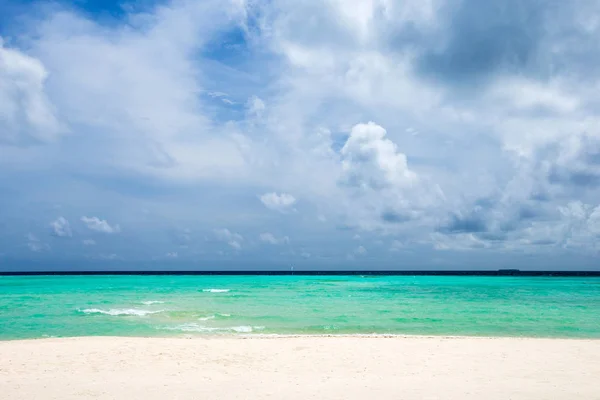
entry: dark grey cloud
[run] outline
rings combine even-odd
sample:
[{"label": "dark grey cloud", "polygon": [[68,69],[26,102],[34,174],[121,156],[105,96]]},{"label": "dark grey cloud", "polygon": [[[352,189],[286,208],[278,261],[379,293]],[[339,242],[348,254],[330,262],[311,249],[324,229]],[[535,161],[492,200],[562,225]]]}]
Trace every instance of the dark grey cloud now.
[{"label": "dark grey cloud", "polygon": [[548,152],[537,155],[539,164],[549,163],[550,167],[548,168],[547,179],[550,184],[568,187],[577,187],[585,189],[596,188],[600,187],[600,138],[595,137],[588,135],[584,135],[566,139],[563,142],[552,144],[553,152]]},{"label": "dark grey cloud", "polygon": [[335,229],[339,231],[353,231],[357,228],[348,224],[337,224],[336,226],[335,224]]},{"label": "dark grey cloud", "polygon": [[535,190],[529,197],[530,200],[537,202],[548,202],[551,200],[551,196],[545,191],[539,190]]},{"label": "dark grey cloud", "polygon": [[581,161],[588,165],[593,166],[600,166],[600,140],[598,137],[586,136],[581,137],[581,143],[579,156],[581,157]]},{"label": "dark grey cloud", "polygon": [[543,246],[548,245],[553,245],[557,242],[556,241],[549,239],[538,239],[531,241],[530,244],[535,245]]},{"label": "dark grey cloud", "polygon": [[408,221],[412,219],[408,216],[393,210],[386,210],[381,213],[381,217],[382,221],[389,223],[395,223],[395,224],[407,222]]},{"label": "dark grey cloud", "polygon": [[487,241],[499,241],[508,240],[508,235],[516,232],[533,222],[545,219],[548,214],[546,203],[528,200],[500,201],[502,195],[500,191],[495,197],[486,197],[474,201],[472,207],[466,211],[451,213],[445,223],[438,227],[437,231],[448,235],[463,234],[474,234],[477,238]]},{"label": "dark grey cloud", "polygon": [[534,59],[544,31],[544,9],[552,4],[553,0],[539,1],[506,0],[498,2],[492,2],[476,0],[463,0],[458,6],[447,4],[448,17],[440,34],[439,45],[427,51],[422,55],[419,66],[422,73],[435,79],[457,83],[469,83],[480,81],[501,70],[517,72],[526,69],[529,63]]},{"label": "dark grey cloud", "polygon": [[519,207],[518,214],[518,219],[520,220],[524,220],[533,219],[539,216],[540,216],[540,211],[539,209],[529,205],[523,205]]},{"label": "dark grey cloud", "polygon": [[600,173],[588,171],[583,171],[571,170],[567,167],[554,167],[551,171],[548,177],[549,182],[553,184],[570,185],[585,187],[594,187],[592,188],[600,187]]},{"label": "dark grey cloud", "polygon": [[455,214],[451,215],[448,223],[440,227],[439,231],[445,233],[468,233],[485,232],[488,228],[485,220],[483,216],[476,213],[469,213],[471,214],[463,215]]},{"label": "dark grey cloud", "polygon": [[503,241],[507,240],[508,236],[505,232],[480,232],[476,235],[479,239],[483,240],[490,241]]},{"label": "dark grey cloud", "polygon": [[[600,32],[600,26],[594,20],[600,9],[598,0],[575,0],[568,2],[553,0],[506,0],[495,2],[472,0],[456,0],[447,2],[440,11],[441,28],[435,32],[420,32],[420,36],[413,35],[405,38],[413,43],[419,55],[415,69],[420,75],[443,84],[465,89],[492,82],[497,75],[513,75],[543,82],[556,77],[573,82],[595,82],[600,75],[597,66],[600,62],[600,41],[596,40]],[[555,111],[543,105],[537,105],[526,111],[529,117],[540,117],[552,115]],[[583,105],[596,110],[597,104]]]}]

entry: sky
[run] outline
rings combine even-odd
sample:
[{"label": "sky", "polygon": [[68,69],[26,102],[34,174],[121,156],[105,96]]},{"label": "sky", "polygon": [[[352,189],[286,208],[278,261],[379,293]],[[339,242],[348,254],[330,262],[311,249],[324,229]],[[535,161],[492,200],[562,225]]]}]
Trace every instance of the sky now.
[{"label": "sky", "polygon": [[4,0],[0,7],[0,269],[290,269],[493,269],[502,268],[588,270],[600,268],[600,40],[600,5],[597,0],[500,0],[342,0],[64,1]]}]

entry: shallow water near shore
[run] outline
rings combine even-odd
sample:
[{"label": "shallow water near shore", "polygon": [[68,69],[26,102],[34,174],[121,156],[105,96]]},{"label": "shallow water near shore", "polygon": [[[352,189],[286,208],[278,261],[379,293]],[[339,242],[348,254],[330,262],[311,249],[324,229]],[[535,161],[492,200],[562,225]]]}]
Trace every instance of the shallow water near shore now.
[{"label": "shallow water near shore", "polygon": [[600,338],[600,278],[509,277],[365,276],[45,276],[0,277],[0,339],[83,336],[159,336],[276,334],[286,335],[307,334],[372,334]]}]

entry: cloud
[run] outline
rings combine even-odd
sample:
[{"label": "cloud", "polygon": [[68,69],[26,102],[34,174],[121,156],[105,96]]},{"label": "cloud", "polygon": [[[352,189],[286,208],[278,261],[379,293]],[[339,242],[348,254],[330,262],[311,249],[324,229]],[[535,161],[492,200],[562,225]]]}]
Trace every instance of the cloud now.
[{"label": "cloud", "polygon": [[169,258],[173,259],[178,258],[178,252],[167,252],[165,256],[168,258]]},{"label": "cloud", "polygon": [[466,233],[485,232],[487,229],[486,222],[481,215],[477,215],[477,211],[467,215],[454,214],[450,217],[450,221],[445,225],[441,229],[441,231],[452,233]]},{"label": "cloud", "polygon": [[53,234],[58,237],[71,237],[72,233],[70,225],[68,220],[61,216],[51,223],[50,225],[53,231]]},{"label": "cloud", "polygon": [[[583,203],[580,201],[573,201],[563,206],[559,206],[558,211],[563,217],[561,244],[566,248],[582,249],[596,253],[600,250],[599,240],[600,238],[600,205],[591,205]],[[537,238],[542,235],[536,235]]]},{"label": "cloud", "polygon": [[382,220],[389,223],[402,223],[408,221],[413,218],[408,215],[404,215],[401,213],[397,212],[393,210],[386,210],[382,212],[381,217]]},{"label": "cloud", "polygon": [[393,240],[390,247],[389,251],[394,252],[405,250],[407,248],[406,244],[399,240]]},{"label": "cloud", "polygon": [[96,241],[91,239],[85,239],[81,241],[84,246],[91,246],[96,245]]},{"label": "cloud", "polygon": [[54,108],[48,98],[46,91],[46,81],[48,77],[48,72],[40,60],[22,53],[18,50],[5,47],[0,36],[0,87],[3,87],[0,91],[0,145],[5,144],[24,146],[39,143],[54,141],[64,132],[57,119]]},{"label": "cloud", "polygon": [[[252,247],[238,232],[261,240],[261,233],[294,231],[294,238],[321,262],[338,262],[356,247],[355,234],[366,244],[399,237],[417,265],[431,265],[431,249],[444,250],[444,262],[480,267],[479,253],[526,265],[547,266],[566,256],[579,266],[592,265],[597,251],[596,211],[600,194],[600,103],[598,99],[600,50],[596,0],[545,3],[510,0],[500,4],[473,0],[264,2],[180,0],[125,10],[108,23],[86,4],[74,10],[57,4],[49,8],[22,7],[21,25],[4,29],[0,50],[0,130],[0,192],[0,225],[4,222],[2,244],[8,257],[25,258],[33,256],[20,241],[30,228],[46,226],[60,203],[62,215],[83,215],[88,209],[100,213],[81,220],[89,229],[107,233],[121,230],[107,221],[127,222],[127,248],[117,235],[106,235],[101,249],[136,260],[148,259],[184,246],[203,260],[194,237],[213,237],[233,248]],[[275,255],[266,245],[248,251],[249,262],[261,262]],[[57,257],[68,250],[69,241],[57,241],[44,257]],[[267,208],[287,215],[283,219],[256,212],[256,194]],[[77,230],[56,220],[50,229],[57,235]],[[369,261],[381,266],[391,255],[369,251]],[[263,244],[285,240],[273,234]],[[211,232],[214,226],[230,227],[222,233]],[[29,247],[46,248],[35,239]]]},{"label": "cloud", "polygon": [[359,246],[354,250],[354,254],[361,255],[363,255],[367,253],[367,252],[366,248],[362,246]]},{"label": "cloud", "polygon": [[178,229],[174,231],[170,231],[169,234],[171,238],[173,243],[180,246],[189,246],[193,240],[192,235],[192,231],[187,228],[183,229]]},{"label": "cloud", "polygon": [[39,252],[41,252],[50,250],[50,246],[46,243],[41,242],[39,238],[38,238],[34,235],[30,233],[29,232],[26,236],[27,240],[27,245],[30,251],[38,253]]},{"label": "cloud", "polygon": [[353,127],[347,141],[341,150],[343,171],[342,182],[347,185],[365,189],[373,189],[377,190],[390,187],[403,187],[408,186],[415,182],[418,178],[416,174],[408,168],[406,156],[398,151],[396,144],[385,138],[386,133],[385,129],[372,122],[365,124],[358,124]]},{"label": "cloud", "polygon": [[488,242],[479,238],[472,233],[459,233],[455,235],[445,235],[438,233],[432,233],[431,238],[434,249],[444,251],[448,250],[461,251],[479,250],[492,247],[492,245]]},{"label": "cloud", "polygon": [[427,177],[421,176],[409,168],[406,155],[399,151],[396,143],[386,138],[387,133],[384,128],[373,122],[365,124],[357,124],[352,127],[350,134],[340,151],[341,161],[341,173],[337,183],[347,197],[342,204],[350,224],[369,230],[378,229],[394,230],[405,229],[402,225],[421,219],[425,215],[440,207],[445,199],[441,188]]},{"label": "cloud", "polygon": [[268,232],[264,233],[260,233],[259,238],[262,242],[267,243],[272,245],[287,244],[289,243],[289,238],[288,236],[284,236],[280,238],[278,238],[271,233]]},{"label": "cloud", "polygon": [[247,105],[248,113],[253,116],[260,116],[263,112],[265,110],[266,106],[263,100],[262,100],[256,96],[252,96],[248,101]]},{"label": "cloud", "polygon": [[102,220],[97,217],[92,217],[82,216],[81,221],[86,225],[88,229],[98,232],[109,234],[119,233],[121,230],[119,225],[110,225],[106,220]]},{"label": "cloud", "polygon": [[292,210],[292,206],[296,203],[296,199],[292,195],[285,193],[278,194],[274,192],[266,193],[260,196],[260,200],[267,208],[284,213],[288,212]]},{"label": "cloud", "polygon": [[357,257],[365,256],[367,253],[367,251],[365,247],[361,245],[355,248],[349,253],[346,255],[346,259],[350,261],[356,260]]},{"label": "cloud", "polygon": [[239,233],[232,232],[228,229],[224,228],[216,229],[215,228],[214,233],[217,239],[226,243],[230,246],[236,250],[241,250],[244,239],[242,235],[238,234]]},{"label": "cloud", "polygon": [[[2,50],[2,56],[9,68],[2,68],[1,80],[8,82],[14,95],[2,102],[7,108],[1,112],[9,117],[0,119],[12,123],[0,132],[18,133],[46,141],[58,138],[63,125],[76,136],[63,141],[57,152],[66,156],[63,163],[84,166],[78,172],[90,177],[100,173],[111,177],[133,175],[170,182],[204,181],[227,175],[232,179],[244,170],[245,161],[230,131],[223,124],[210,122],[208,107],[199,94],[204,88],[197,78],[202,74],[215,75],[215,67],[199,63],[197,57],[211,37],[220,31],[230,29],[240,17],[240,7],[211,1],[200,4],[185,0],[153,7],[149,10],[126,12],[119,24],[106,25],[93,19],[93,15],[78,14],[57,6],[46,13],[38,13],[27,27],[31,33],[26,55],[17,52]],[[105,152],[111,152],[110,159],[99,155]]]},{"label": "cloud", "polygon": [[600,138],[584,133],[580,135],[573,135],[556,144],[554,149],[555,153],[555,158],[551,162],[548,172],[548,179],[550,183],[583,187],[596,188],[600,187]]},{"label": "cloud", "polygon": [[423,72],[451,83],[472,83],[488,77],[498,71],[517,72],[523,71],[535,56],[542,37],[544,7],[537,2],[524,3],[517,0],[508,0],[501,3],[491,3],[474,0],[465,0],[458,2],[445,2],[443,9],[449,15],[442,24],[439,37],[442,48],[433,47],[422,55],[419,65]]}]

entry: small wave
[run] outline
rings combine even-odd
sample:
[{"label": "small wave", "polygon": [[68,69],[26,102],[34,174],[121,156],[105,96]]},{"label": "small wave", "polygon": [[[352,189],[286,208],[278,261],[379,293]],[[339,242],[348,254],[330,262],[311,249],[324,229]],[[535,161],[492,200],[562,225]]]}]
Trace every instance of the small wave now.
[{"label": "small wave", "polygon": [[236,327],[232,327],[231,330],[232,330],[239,333],[248,333],[252,332],[256,330],[263,330],[266,328],[263,326],[238,326]]},{"label": "small wave", "polygon": [[161,301],[152,300],[148,301],[142,301],[141,303],[145,305],[162,304],[164,304],[164,301]]},{"label": "small wave", "polygon": [[211,289],[205,289],[201,290],[204,292],[217,293],[225,293],[230,291],[230,289],[215,289],[209,288]]},{"label": "small wave", "polygon": [[206,321],[210,320],[223,318],[227,318],[231,316],[231,314],[217,313],[215,314],[206,316],[198,318],[199,321]]},{"label": "small wave", "polygon": [[263,326],[247,326],[219,327],[210,327],[202,326],[194,323],[190,323],[171,327],[165,327],[161,329],[178,331],[187,332],[226,332],[247,333],[251,333],[258,330],[263,330],[266,328]]},{"label": "small wave", "polygon": [[131,315],[140,316],[145,316],[151,314],[159,313],[165,310],[159,310],[155,311],[135,309],[114,309],[104,310],[93,308],[89,309],[78,310],[86,314],[101,314],[115,316]]}]

